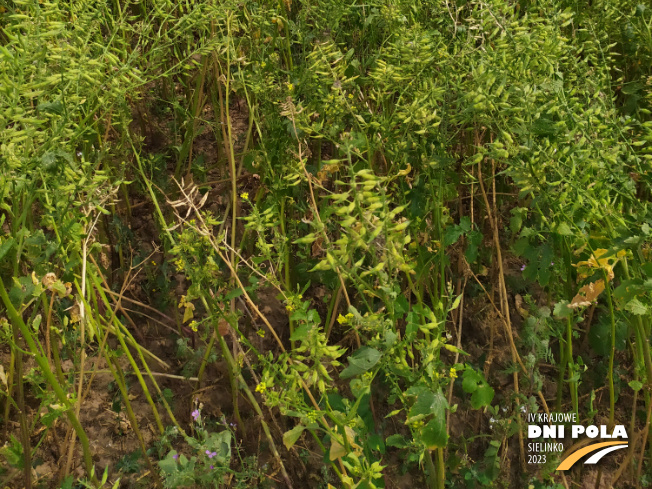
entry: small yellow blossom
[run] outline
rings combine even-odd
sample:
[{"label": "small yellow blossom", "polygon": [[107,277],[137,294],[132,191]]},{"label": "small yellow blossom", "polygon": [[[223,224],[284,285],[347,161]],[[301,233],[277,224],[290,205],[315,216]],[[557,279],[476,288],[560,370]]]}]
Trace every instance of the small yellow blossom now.
[{"label": "small yellow blossom", "polygon": [[294,85],[292,83],[288,83],[287,86],[289,91],[293,91],[294,89]]},{"label": "small yellow blossom", "polygon": [[263,61],[260,66],[262,67],[260,68],[264,68],[266,67],[266,63]]},{"label": "small yellow blossom", "polygon": [[198,324],[194,319],[189,325],[190,329],[194,332],[197,332],[198,330]]},{"label": "small yellow blossom", "polygon": [[295,309],[294,305],[290,304],[287,304],[286,306],[286,310],[289,312],[293,312]]},{"label": "small yellow blossom", "polygon": [[453,367],[451,367],[450,370],[450,378],[453,379],[457,378],[458,377],[457,372],[457,370]]},{"label": "small yellow blossom", "polygon": [[348,324],[354,317],[355,316],[351,313],[347,313],[346,316],[339,314],[337,320],[339,324]]},{"label": "small yellow blossom", "polygon": [[349,99],[353,99],[354,98],[353,94],[349,94],[348,97]]},{"label": "small yellow blossom", "polygon": [[262,338],[266,337],[265,336],[265,330],[261,329],[260,328],[257,332],[258,335]]},{"label": "small yellow blossom", "polygon": [[241,198],[246,201],[249,200],[249,193],[247,192],[242,192],[240,195]]},{"label": "small yellow blossom", "polygon": [[262,382],[258,384],[255,390],[257,392],[262,394],[263,393],[267,390],[267,387],[265,383],[263,382]]}]

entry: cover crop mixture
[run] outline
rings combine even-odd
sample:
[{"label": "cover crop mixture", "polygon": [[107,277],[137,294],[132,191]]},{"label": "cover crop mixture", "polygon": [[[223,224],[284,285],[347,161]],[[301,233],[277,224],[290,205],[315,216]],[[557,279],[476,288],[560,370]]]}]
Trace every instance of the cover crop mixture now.
[{"label": "cover crop mixture", "polygon": [[[318,488],[649,487],[652,483],[652,361],[650,351],[652,304],[652,8],[635,0],[545,1],[470,0],[414,1],[266,0],[3,0],[0,5],[0,487]],[[555,472],[564,453],[551,453],[539,464],[528,463],[528,413],[572,413],[581,425],[626,426],[629,446],[594,465]]]}]

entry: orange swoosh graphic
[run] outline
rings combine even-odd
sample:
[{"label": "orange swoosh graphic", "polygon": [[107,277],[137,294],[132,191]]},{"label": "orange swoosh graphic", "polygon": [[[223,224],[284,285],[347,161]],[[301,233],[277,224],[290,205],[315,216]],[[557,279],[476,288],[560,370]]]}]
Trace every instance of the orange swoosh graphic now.
[{"label": "orange swoosh graphic", "polygon": [[586,447],[580,449],[574,452],[565,459],[559,465],[556,470],[567,470],[571,468],[579,459],[588,454],[595,451],[605,447],[619,445],[626,445],[627,442],[615,442],[604,442],[590,445]]}]

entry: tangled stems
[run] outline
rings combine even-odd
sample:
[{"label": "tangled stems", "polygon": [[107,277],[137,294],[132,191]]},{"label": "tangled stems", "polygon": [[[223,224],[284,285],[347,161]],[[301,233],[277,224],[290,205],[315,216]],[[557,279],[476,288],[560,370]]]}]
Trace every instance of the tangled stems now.
[{"label": "tangled stems", "polygon": [[0,294],[10,320],[20,331],[25,340],[30,352],[33,356],[46,380],[53,390],[59,402],[63,404],[66,408],[66,414],[79,440],[82,447],[84,463],[87,473],[91,475],[92,483],[98,487],[100,485],[98,480],[94,474],[92,458],[90,449],[89,440],[74,411],[73,407],[70,403],[64,391],[49,367],[47,359],[43,354],[40,347],[36,342],[30,330],[18,312],[14,307],[10,300],[2,280],[0,280]]}]

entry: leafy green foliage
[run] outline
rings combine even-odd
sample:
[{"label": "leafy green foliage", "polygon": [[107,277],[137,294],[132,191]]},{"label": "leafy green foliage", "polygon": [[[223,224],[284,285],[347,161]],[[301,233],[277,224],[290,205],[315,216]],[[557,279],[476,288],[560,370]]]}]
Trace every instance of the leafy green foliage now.
[{"label": "leafy green foliage", "polygon": [[[18,420],[22,436],[11,435],[1,454],[16,469],[41,447],[26,432],[46,433],[67,418],[82,446],[89,484],[98,483],[75,403],[85,401],[89,370],[104,362],[112,377],[114,411],[128,413],[133,389],[140,388],[161,435],[157,465],[143,446],[117,463],[124,473],[157,466],[167,487],[255,486],[260,482],[255,458],[242,460],[229,429],[210,432],[202,419],[174,450],[163,420],[181,432],[175,386],[160,389],[153,373],[174,366],[185,379],[197,376],[201,393],[217,368],[226,368],[232,399],[228,409],[245,430],[240,397],[246,396],[265,435],[284,484],[290,480],[282,461],[299,448],[323,453],[323,479],[348,488],[379,488],[399,470],[392,457],[396,450],[423,487],[522,486],[530,481],[500,467],[522,422],[522,408],[542,409],[535,403],[556,388],[557,411],[567,401],[580,418],[608,413],[613,423],[617,405],[648,386],[652,378],[649,343],[652,308],[652,168],[652,9],[636,0],[598,0],[585,4],[547,0],[539,3],[467,0],[439,5],[401,0],[361,5],[334,0],[263,2],[204,1],[50,2],[15,0],[0,7],[0,222],[1,338],[12,357],[0,373],[6,401],[4,423]],[[167,328],[177,363],[148,351],[151,326]],[[489,432],[473,433],[467,425],[469,407],[490,417]],[[32,414],[20,384],[40,405]],[[444,452],[459,470],[448,473]],[[286,452],[278,453],[279,426]],[[34,358],[40,369],[24,369]],[[602,387],[610,396],[595,398]]]}]

